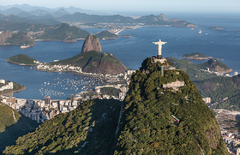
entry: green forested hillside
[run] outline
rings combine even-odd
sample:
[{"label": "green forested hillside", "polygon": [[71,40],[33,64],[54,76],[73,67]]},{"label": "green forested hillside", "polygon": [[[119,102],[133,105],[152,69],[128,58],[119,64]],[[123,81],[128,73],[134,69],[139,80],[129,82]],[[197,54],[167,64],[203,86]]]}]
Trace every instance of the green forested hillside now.
[{"label": "green forested hillside", "polygon": [[203,69],[206,69],[206,67],[209,67],[211,71],[212,70],[216,70],[217,72],[217,69],[215,69],[215,66],[219,66],[221,68],[225,70],[230,70],[230,68],[225,64],[215,59],[211,59],[206,62],[202,64],[199,64],[198,66]]},{"label": "green forested hillside", "polygon": [[12,37],[7,38],[5,42],[6,44],[13,45],[21,45],[19,46],[23,45],[27,45],[25,46],[29,45],[33,46],[35,43],[33,39],[34,38],[32,38],[25,32],[21,32],[19,33],[13,34]]},{"label": "green forested hillside", "polygon": [[[203,97],[211,97],[212,101],[212,103],[219,102],[212,107],[213,108],[223,109],[236,110],[240,111],[240,76],[238,75],[239,76],[230,77],[217,77],[209,79],[202,81],[195,82],[199,90]],[[227,96],[228,98],[228,100],[223,101]]]},{"label": "green forested hillside", "polygon": [[106,53],[94,51],[87,51],[89,52],[82,53],[71,58],[70,58],[49,64],[53,65],[57,64],[66,65],[70,65],[77,66],[81,67],[83,72],[94,73],[111,74],[115,74],[124,73],[127,69],[127,67],[118,59],[113,55],[110,53]]},{"label": "green forested hillside", "polygon": [[71,26],[65,23],[61,23],[61,24],[54,26],[50,27],[49,29],[45,31],[43,35],[37,37],[37,39],[49,40],[53,40],[66,41],[66,42],[71,41],[76,41],[76,39],[88,37],[86,36],[90,34],[87,31],[79,29],[79,28],[75,26]]},{"label": "green forested hillside", "polygon": [[[186,59],[184,59],[180,60],[172,57],[167,57],[167,60],[171,62],[175,66],[186,72],[192,81],[200,81],[206,79],[212,78],[213,77],[217,77],[217,75],[215,74],[211,74],[206,72],[202,72],[198,69],[200,69],[199,66]],[[206,68],[207,67],[203,68],[206,69]]]},{"label": "green forested hillside", "polygon": [[114,39],[119,36],[115,34],[108,31],[103,31],[95,35],[97,38],[101,39],[105,38],[103,39]]},{"label": "green forested hillside", "polygon": [[[155,63],[151,63],[150,57],[143,62],[142,67],[133,74],[129,88],[128,94],[125,99],[126,104],[121,123],[120,133],[115,153],[115,155],[120,154],[169,154],[173,155],[180,154],[185,155],[190,154],[199,155],[206,154],[208,155],[213,154],[217,155],[228,154],[225,144],[222,138],[218,124],[211,110],[207,107],[193,82],[191,81],[186,73],[180,70],[166,70],[165,76],[162,76],[159,66]],[[185,82],[185,86],[180,87],[180,90],[175,92],[170,88],[163,90],[161,85],[175,81],[177,80]],[[181,122],[178,123],[173,119],[172,114]],[[146,74],[148,70],[149,74]]]},{"label": "green forested hillside", "polygon": [[[34,131],[37,126],[37,125],[36,121],[33,121],[30,119],[20,115],[17,111],[13,109],[6,105],[0,103],[0,155],[7,145],[13,145],[15,141],[16,141],[18,137],[28,133]],[[15,121],[13,116],[14,114],[17,121],[17,124]]]},{"label": "green forested hillside", "polygon": [[16,142],[16,145],[10,146],[12,147],[7,147],[3,153],[10,154],[64,154],[68,155],[76,153],[78,154],[93,155],[100,154],[104,155],[109,154],[111,148],[115,138],[115,131],[117,127],[120,110],[121,106],[121,102],[116,100],[89,100],[84,102],[79,105],[77,109],[65,114],[60,114],[56,116],[52,119],[43,123],[35,132],[31,133],[19,138]]},{"label": "green forested hillside", "polygon": [[[35,132],[25,135],[17,140],[15,145],[10,146],[5,149],[3,153],[8,154],[81,154],[89,155],[102,154],[116,155],[119,154],[158,154],[164,154],[174,155],[178,154],[185,155],[191,154],[198,155],[206,154],[223,155],[228,154],[227,149],[221,135],[218,124],[213,114],[204,102],[196,87],[185,72],[181,70],[171,70],[167,67],[173,64],[169,61],[163,64],[159,63],[152,63],[150,58],[146,58],[142,64],[142,67],[133,74],[127,95],[124,102],[113,100],[89,100],[82,103],[74,110],[68,113],[57,115],[52,119],[43,123]],[[183,86],[180,86],[175,89],[171,88],[164,88],[162,84],[168,84],[177,81],[184,82]],[[165,71],[161,72],[160,66],[165,66]]]},{"label": "green forested hillside", "polygon": [[20,55],[16,55],[11,57],[6,60],[9,62],[16,63],[16,64],[31,65],[35,65],[37,64],[33,62],[36,61],[37,61],[37,60],[28,56],[23,54],[18,54]]}]

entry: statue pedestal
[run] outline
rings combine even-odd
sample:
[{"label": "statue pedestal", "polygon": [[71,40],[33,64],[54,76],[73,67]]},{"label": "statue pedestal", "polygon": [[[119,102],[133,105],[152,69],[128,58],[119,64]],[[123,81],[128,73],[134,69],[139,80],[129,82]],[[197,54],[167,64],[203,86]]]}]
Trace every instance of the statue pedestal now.
[{"label": "statue pedestal", "polygon": [[157,55],[157,59],[162,59],[162,55]]},{"label": "statue pedestal", "polygon": [[[152,62],[156,62],[154,63],[158,62],[163,63],[167,62],[167,59],[165,58],[161,58],[159,59],[158,57],[154,56],[152,58]],[[159,55],[158,54],[158,56],[159,56]],[[161,54],[161,56],[162,56],[162,55]]]}]

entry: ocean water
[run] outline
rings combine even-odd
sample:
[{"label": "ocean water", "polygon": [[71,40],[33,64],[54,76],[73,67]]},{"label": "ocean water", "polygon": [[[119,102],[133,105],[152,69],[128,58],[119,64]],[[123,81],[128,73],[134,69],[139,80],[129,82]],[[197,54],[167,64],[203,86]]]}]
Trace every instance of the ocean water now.
[{"label": "ocean water", "polygon": [[[218,58],[222,58],[222,62],[228,65],[234,71],[240,72],[240,34],[235,33],[235,31],[240,30],[240,16],[232,15],[210,14],[198,14],[194,15],[182,14],[171,14],[169,18],[173,17],[193,23],[200,26],[193,31],[189,28],[167,27],[143,27],[132,30],[126,30],[121,32],[120,35],[130,35],[134,37],[128,38],[120,37],[114,40],[100,40],[103,52],[107,52],[112,53],[129,68],[134,69],[139,69],[143,60],[147,57],[157,55],[157,45],[151,43],[157,41],[159,39],[168,43],[162,47],[163,57],[174,57],[178,59],[182,59],[181,56],[188,53],[196,52],[200,52],[206,55]],[[84,40],[80,40],[75,43],[67,43],[55,41],[45,42],[38,42],[34,47],[27,49],[21,49],[17,46],[0,46],[0,79],[14,81],[27,87],[25,90],[14,94],[15,97],[31,99],[43,99],[45,95],[49,95],[53,99],[65,99],[73,93],[77,93],[87,89],[96,84],[95,80],[92,78],[88,78],[83,76],[75,75],[70,72],[57,73],[36,71],[30,67],[13,64],[6,62],[7,58],[19,54],[24,54],[34,58],[42,62],[51,62],[54,60],[59,60],[69,58],[80,53]],[[225,29],[221,31],[217,30],[208,30],[209,26],[217,26]],[[84,29],[92,33],[100,31],[102,29]],[[195,63],[202,63],[206,61],[191,61]],[[198,30],[202,30],[203,34],[198,34]]]}]

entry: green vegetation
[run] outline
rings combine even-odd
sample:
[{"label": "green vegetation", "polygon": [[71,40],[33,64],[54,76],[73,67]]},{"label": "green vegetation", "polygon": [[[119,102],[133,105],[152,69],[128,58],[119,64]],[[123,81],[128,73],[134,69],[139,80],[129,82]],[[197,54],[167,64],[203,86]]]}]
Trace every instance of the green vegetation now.
[{"label": "green vegetation", "polygon": [[[200,69],[199,66],[186,59],[179,60],[175,58],[171,57],[167,57],[167,60],[171,62],[175,66],[186,72],[192,81],[200,81],[205,79],[214,78],[212,77],[217,77],[217,75],[215,74],[211,74],[206,72],[202,72],[198,69]],[[206,68],[207,67],[203,68],[206,69]]]},{"label": "green vegetation", "polygon": [[50,40],[56,40],[63,41],[67,42],[76,41],[76,39],[88,37],[86,36],[90,34],[87,31],[83,30],[80,29],[75,26],[71,26],[65,23],[61,23],[61,24],[54,26],[50,27],[49,29],[45,31],[43,35],[37,37],[37,39]]},{"label": "green vegetation", "polygon": [[[226,147],[221,136],[218,124],[213,114],[204,102],[196,87],[185,72],[180,70],[165,70],[165,75],[161,75],[160,66],[162,65],[166,66],[173,65],[169,61],[165,64],[157,63],[151,63],[151,59],[147,58],[142,64],[142,67],[133,74],[127,95],[123,103],[116,100],[89,100],[82,103],[74,110],[68,113],[57,115],[52,119],[43,123],[35,132],[19,137],[15,144],[6,148],[2,153],[9,154],[109,154],[190,154],[199,155],[203,154],[213,154],[217,155],[228,154]],[[174,82],[177,80],[184,82],[184,86],[179,87],[179,90],[175,91],[171,88],[163,89],[162,85],[168,83]],[[123,107],[119,127],[118,123],[121,106]],[[177,122],[173,119],[172,114],[180,121]]]},{"label": "green vegetation", "polygon": [[119,113],[120,113],[121,102],[116,100],[89,100],[82,103],[74,110],[68,113],[62,114],[57,115],[52,119],[43,123],[36,131],[23,136],[18,138],[15,145],[6,148],[3,153],[8,154],[75,154],[73,153],[89,155],[90,154],[109,154],[111,148],[114,141],[115,136],[115,132],[118,122]]},{"label": "green vegetation", "polygon": [[120,90],[112,87],[105,87],[101,88],[101,94],[104,94],[102,95],[106,94],[110,96],[113,96],[118,97],[120,92]]},{"label": "green vegetation", "polygon": [[[9,125],[15,124],[15,121],[14,120],[12,110],[14,109],[12,109],[6,105],[0,104],[0,123],[1,121],[0,126],[0,132],[1,132],[5,131],[6,127],[11,126]],[[16,119],[19,120],[21,116],[19,113],[14,110]]]},{"label": "green vegetation", "polygon": [[206,67],[209,67],[211,71],[212,70],[217,70],[216,66],[218,66],[223,69],[226,70],[230,70],[230,68],[228,66],[221,62],[215,59],[211,59],[206,62],[202,64],[197,65],[200,67],[198,68],[206,69]]},{"label": "green vegetation", "polygon": [[[17,92],[25,89],[26,87],[15,82],[13,82],[13,90],[5,90],[0,92],[0,95],[4,95],[12,92]],[[2,84],[0,84],[0,88],[5,85],[6,85],[10,82],[12,81],[6,81],[5,84],[0,83]]]},{"label": "green vegetation", "polygon": [[50,63],[50,65],[60,64],[63,65],[69,65],[78,66],[82,68],[82,71],[92,73],[114,74],[122,73],[126,71],[127,69],[117,58],[110,53],[105,53],[94,51],[87,51],[89,52],[82,53],[71,58],[63,60],[56,62]]},{"label": "green vegetation", "polygon": [[6,39],[5,43],[9,44],[10,45],[17,45],[21,46],[23,45],[27,46],[28,45],[33,46],[35,43],[33,39],[25,32],[21,32],[19,33],[13,34],[11,38],[10,37]]},{"label": "green vegetation", "polygon": [[[159,66],[155,63],[151,63],[150,57],[142,62],[142,67],[133,74],[131,80],[128,93],[125,99],[126,104],[121,123],[118,141],[114,155],[121,154],[188,154],[201,155],[203,153],[208,155],[213,154],[217,155],[224,154],[228,154],[225,144],[222,138],[218,124],[212,112],[203,101],[202,98],[193,82],[191,81],[186,73],[180,70],[167,70],[165,75],[162,76]],[[175,92],[170,88],[169,88],[164,91],[161,86],[164,84],[176,81],[177,80],[185,82],[185,86],[180,87],[180,90]],[[177,117],[180,121],[179,123],[175,122],[171,115]],[[144,70],[148,70],[150,74],[145,74]]]},{"label": "green vegetation", "polygon": [[16,22],[3,20],[1,21],[0,22],[0,31],[4,31],[8,30],[12,31],[19,30],[19,32],[23,32],[34,31],[32,32],[40,31],[44,30],[50,27],[49,25],[39,24],[32,24],[28,23]]},{"label": "green vegetation", "polygon": [[[34,121],[30,120],[30,119],[20,115],[17,111],[13,109],[6,105],[0,103],[0,153],[4,150],[6,146],[14,144],[18,137],[28,133],[29,132],[33,131],[37,127],[37,123]],[[14,112],[17,122],[17,124],[14,120],[13,116],[13,112]]]},{"label": "green vegetation", "polygon": [[195,53],[191,53],[183,55],[182,57],[186,58],[190,57],[201,58],[207,58],[206,55],[205,55],[201,53],[197,52]]},{"label": "green vegetation", "polygon": [[[195,82],[199,91],[203,97],[211,97],[212,101],[212,103],[218,102],[218,104],[216,104],[211,108],[225,109],[232,110],[236,110],[240,111],[240,76],[235,76],[231,78],[227,77],[217,77],[209,79],[202,81]],[[224,101],[225,98],[228,97],[228,99]]]},{"label": "green vegetation", "polygon": [[33,62],[36,61],[37,61],[37,60],[28,56],[23,54],[18,54],[20,55],[16,55],[11,57],[6,60],[9,62],[10,62],[22,65],[35,65],[37,64]]},{"label": "green vegetation", "polygon": [[95,35],[97,38],[101,39],[105,38],[103,39],[114,39],[119,36],[115,34],[108,31],[103,31]]}]

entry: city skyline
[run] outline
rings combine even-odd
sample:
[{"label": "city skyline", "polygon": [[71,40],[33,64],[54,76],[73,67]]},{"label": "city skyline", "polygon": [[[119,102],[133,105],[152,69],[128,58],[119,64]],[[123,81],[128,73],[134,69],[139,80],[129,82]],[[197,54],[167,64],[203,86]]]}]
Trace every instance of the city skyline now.
[{"label": "city skyline", "polygon": [[150,11],[154,12],[159,11],[169,11],[171,12],[182,11],[188,12],[192,11],[197,12],[240,12],[238,8],[240,7],[240,1],[236,0],[228,0],[230,1],[220,0],[216,1],[214,0],[210,1],[204,0],[200,1],[184,0],[178,1],[180,0],[168,0],[170,1],[156,0],[147,1],[141,0],[135,0],[129,1],[125,0],[119,1],[113,1],[107,0],[99,1],[95,0],[83,1],[77,1],[73,0],[65,1],[58,1],[54,0],[50,1],[44,0],[40,1],[20,0],[13,0],[5,1],[1,0],[1,6],[13,5],[18,4],[18,5],[27,4],[32,6],[36,6],[52,8],[64,7],[68,7],[72,6],[87,10],[106,11],[141,11],[145,12]]}]

